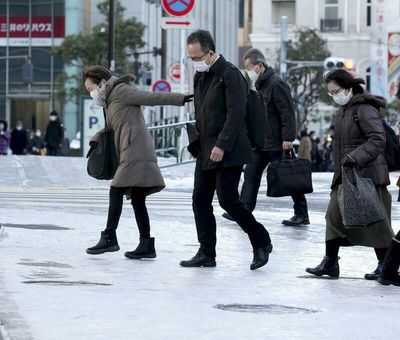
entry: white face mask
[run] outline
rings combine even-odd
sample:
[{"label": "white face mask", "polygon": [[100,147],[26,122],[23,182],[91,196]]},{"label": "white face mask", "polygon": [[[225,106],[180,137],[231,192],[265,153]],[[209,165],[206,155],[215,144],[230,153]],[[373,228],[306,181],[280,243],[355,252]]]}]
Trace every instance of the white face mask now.
[{"label": "white face mask", "polygon": [[343,106],[347,104],[351,98],[352,96],[351,91],[349,91],[347,95],[345,93],[344,95],[344,90],[343,90],[338,93],[333,95],[332,97],[336,104]]},{"label": "white face mask", "polygon": [[18,131],[22,130],[22,127],[21,126],[17,126],[16,128]]},{"label": "white face mask", "polygon": [[106,106],[105,97],[105,86],[101,86],[103,85],[101,83],[98,87],[90,92],[90,95],[94,101],[97,106],[104,107]]},{"label": "white face mask", "polygon": [[254,68],[248,71],[247,69],[246,72],[251,81],[256,82],[258,80],[259,76],[259,74],[255,71],[257,67],[256,65]]},{"label": "white face mask", "polygon": [[41,137],[41,132],[37,132],[34,134],[38,137]]},{"label": "white face mask", "polygon": [[50,121],[54,121],[53,122],[57,120],[57,116],[51,116],[49,117]]},{"label": "white face mask", "polygon": [[206,72],[211,67],[203,60],[201,61],[193,61],[193,65],[196,72]]}]

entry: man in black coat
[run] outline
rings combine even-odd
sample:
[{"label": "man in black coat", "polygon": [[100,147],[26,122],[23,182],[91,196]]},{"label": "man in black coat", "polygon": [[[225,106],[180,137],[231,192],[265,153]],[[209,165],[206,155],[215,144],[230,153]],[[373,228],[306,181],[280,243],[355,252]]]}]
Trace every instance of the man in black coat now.
[{"label": "man in black coat", "polygon": [[[243,206],[239,199],[238,188],[243,165],[251,160],[251,145],[245,131],[245,120],[247,96],[247,85],[239,70],[215,52],[215,46],[212,36],[208,31],[198,30],[190,35],[187,39],[189,57],[195,67],[196,73],[194,79],[194,97],[196,121],[198,136],[197,142],[192,140],[190,150],[197,155],[193,196],[193,208],[200,248],[197,254],[191,259],[180,263],[183,267],[214,267],[216,254],[215,250],[216,242],[216,223],[212,205],[213,196],[216,190],[220,206],[231,215],[248,235],[253,248],[254,257],[249,269],[254,270],[266,264],[272,249],[270,237],[263,225],[256,221],[252,213]],[[195,151],[192,145],[197,145]]]},{"label": "man in black coat", "polygon": [[[277,76],[272,68],[267,65],[265,57],[258,49],[251,49],[244,54],[244,64],[249,77],[255,84],[257,91],[264,97],[267,110],[267,129],[263,148],[253,150],[253,162],[246,165],[244,172],[244,182],[242,188],[240,199],[251,212],[255,209],[257,198],[263,172],[269,163],[281,158],[284,150],[291,150],[293,147],[293,142],[296,136],[296,122],[295,113],[289,87],[287,83]],[[306,225],[310,223],[309,221],[307,203],[305,196],[302,194],[292,196],[294,203],[294,216],[288,220],[282,220],[283,225],[293,226]],[[223,216],[228,219],[235,220],[230,214],[224,213]]]},{"label": "man in black coat", "polygon": [[49,122],[46,130],[45,143],[47,150],[47,155],[52,156],[59,156],[61,153],[61,149],[63,145],[64,133],[64,129],[58,118],[58,113],[55,111],[51,111],[49,118]]},{"label": "man in black coat", "polygon": [[13,155],[24,155],[26,152],[27,144],[28,140],[27,131],[24,129],[21,121],[17,121],[16,126],[13,130],[11,134],[10,144],[10,148],[12,151]]}]

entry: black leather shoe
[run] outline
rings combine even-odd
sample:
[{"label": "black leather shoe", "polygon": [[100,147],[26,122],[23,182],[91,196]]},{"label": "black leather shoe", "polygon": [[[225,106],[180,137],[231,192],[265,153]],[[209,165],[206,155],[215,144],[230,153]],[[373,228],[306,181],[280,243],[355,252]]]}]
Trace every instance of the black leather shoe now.
[{"label": "black leather shoe", "polygon": [[222,218],[223,217],[228,220],[231,221],[235,221],[229,214],[225,212],[225,213],[222,214]]},{"label": "black leather shoe", "polygon": [[376,269],[373,272],[365,274],[364,277],[367,280],[377,280],[380,276],[382,273],[382,263],[378,263],[378,265]]},{"label": "black leather shoe", "polygon": [[267,264],[269,260],[269,255],[272,251],[273,247],[271,243],[268,246],[255,249],[253,252],[254,253],[253,260],[250,266],[250,269],[253,270],[257,269]]},{"label": "black leather shoe", "polygon": [[378,282],[383,285],[391,285],[400,286],[400,276],[398,272],[388,273],[385,274],[384,271],[378,279]]},{"label": "black leather shoe", "polygon": [[140,238],[140,240],[139,244],[135,250],[129,252],[125,252],[124,256],[130,259],[152,258],[156,258],[156,252],[154,244],[155,240],[153,237],[151,238]]},{"label": "black leather shoe", "polygon": [[294,215],[293,217],[288,220],[283,220],[282,223],[283,224],[287,226],[298,226],[309,225],[310,223],[309,218],[307,217],[302,217]]},{"label": "black leather shoe", "polygon": [[339,272],[340,272],[338,263],[339,257],[338,257],[333,266],[329,267],[327,267],[327,262],[328,264],[329,258],[325,256],[322,261],[317,267],[311,268],[306,268],[306,272],[318,276],[327,275],[331,277],[335,277],[335,278],[339,277]]},{"label": "black leather shoe", "polygon": [[198,253],[193,257],[189,260],[180,262],[180,265],[184,267],[215,267],[216,263],[215,258],[207,256],[200,251],[198,251]]}]

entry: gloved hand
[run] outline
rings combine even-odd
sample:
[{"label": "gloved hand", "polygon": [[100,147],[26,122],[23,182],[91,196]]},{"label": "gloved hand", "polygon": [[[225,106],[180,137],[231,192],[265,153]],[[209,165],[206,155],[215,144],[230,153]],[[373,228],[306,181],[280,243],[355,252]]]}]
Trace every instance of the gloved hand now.
[{"label": "gloved hand", "polygon": [[356,166],[357,166],[357,165],[356,161],[352,158],[350,157],[352,156],[347,155],[344,159],[342,163],[343,166],[346,167],[352,168]]},{"label": "gloved hand", "polygon": [[194,94],[190,94],[192,95],[186,95],[184,98],[184,103],[188,103],[193,101],[194,99]]}]

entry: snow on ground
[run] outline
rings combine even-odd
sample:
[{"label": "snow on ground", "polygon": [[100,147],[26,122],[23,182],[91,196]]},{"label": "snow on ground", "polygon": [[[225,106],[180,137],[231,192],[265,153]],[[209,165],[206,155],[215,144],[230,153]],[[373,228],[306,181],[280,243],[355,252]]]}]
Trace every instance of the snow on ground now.
[{"label": "snow on ground", "polygon": [[[252,254],[247,238],[237,225],[220,217],[223,211],[215,204],[218,227],[217,268],[180,268],[179,261],[194,255],[198,248],[191,206],[194,164],[162,169],[168,189],[149,197],[148,206],[152,224],[152,233],[156,238],[157,260],[137,261],[124,259],[123,252],[134,249],[137,243],[138,233],[129,204],[125,204],[118,232],[121,251],[97,256],[86,255],[85,249],[97,242],[106,218],[107,208],[108,182],[96,181],[85,175],[85,159],[75,158],[32,157],[0,157],[0,223],[4,224],[8,237],[0,241],[0,331],[6,329],[11,339],[65,340],[76,339],[275,339],[398,339],[400,332],[398,321],[400,289],[395,287],[386,287],[363,279],[363,274],[375,268],[376,260],[373,249],[358,247],[341,249],[341,279],[335,280],[314,278],[303,271],[305,267],[317,265],[322,259],[324,248],[324,215],[329,198],[329,186],[333,174],[314,174],[314,193],[307,196],[310,210],[311,226],[299,228],[283,227],[280,220],[292,216],[292,201],[288,198],[273,199],[265,197],[265,179],[262,186],[255,215],[270,231],[274,246],[268,265],[256,271],[249,270]],[[400,204],[393,203],[393,219],[395,232],[400,228]],[[395,201],[396,186],[389,187]],[[392,174],[392,184],[399,174]]]}]

